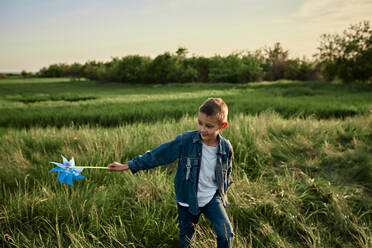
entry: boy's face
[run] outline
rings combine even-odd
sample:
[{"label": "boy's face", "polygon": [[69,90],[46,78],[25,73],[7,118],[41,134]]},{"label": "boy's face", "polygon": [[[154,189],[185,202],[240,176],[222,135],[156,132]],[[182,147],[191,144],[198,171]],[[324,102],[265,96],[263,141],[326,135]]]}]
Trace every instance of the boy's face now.
[{"label": "boy's face", "polygon": [[202,140],[205,144],[210,145],[215,145],[217,141],[217,136],[219,133],[219,131],[223,129],[222,127],[222,123],[214,116],[209,116],[204,113],[200,112],[199,111],[198,120],[198,130],[200,134]]}]

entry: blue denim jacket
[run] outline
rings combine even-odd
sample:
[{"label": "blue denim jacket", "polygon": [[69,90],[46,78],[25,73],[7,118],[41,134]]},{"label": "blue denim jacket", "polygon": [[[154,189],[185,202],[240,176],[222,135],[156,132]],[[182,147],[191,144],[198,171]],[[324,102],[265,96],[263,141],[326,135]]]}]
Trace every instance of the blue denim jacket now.
[{"label": "blue denim jacket", "polygon": [[[152,150],[147,152],[143,155],[135,157],[133,160],[126,162],[133,174],[140,170],[150,169],[158,166],[168,164],[178,159],[178,167],[174,181],[176,197],[177,202],[181,202],[189,204],[189,212],[196,215],[200,211],[198,206],[197,197],[198,181],[202,152],[202,142],[198,131],[188,131],[179,135],[172,141],[162,144],[158,147]],[[227,189],[232,183],[230,177],[232,166],[232,159],[233,151],[230,142],[218,134],[217,163],[215,173],[218,191],[223,201],[225,208],[228,204],[226,193]]]}]

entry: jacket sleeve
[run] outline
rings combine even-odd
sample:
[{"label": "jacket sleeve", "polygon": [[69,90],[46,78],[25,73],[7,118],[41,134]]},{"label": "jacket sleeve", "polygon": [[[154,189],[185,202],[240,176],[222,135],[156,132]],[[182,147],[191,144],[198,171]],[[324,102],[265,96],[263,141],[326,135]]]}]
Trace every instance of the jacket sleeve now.
[{"label": "jacket sleeve", "polygon": [[230,180],[230,176],[232,169],[232,161],[234,156],[233,155],[233,150],[232,146],[230,142],[228,142],[228,143],[230,147],[230,151],[228,155],[229,164],[227,174],[227,189],[232,183],[233,185],[233,181]]},{"label": "jacket sleeve", "polygon": [[133,174],[140,170],[144,170],[151,169],[158,166],[168,164],[172,162],[178,158],[180,154],[180,149],[182,140],[179,134],[174,140],[166,143],[162,144],[156,148],[150,151],[148,151],[143,155],[137,156],[133,159],[127,162],[130,169]]}]

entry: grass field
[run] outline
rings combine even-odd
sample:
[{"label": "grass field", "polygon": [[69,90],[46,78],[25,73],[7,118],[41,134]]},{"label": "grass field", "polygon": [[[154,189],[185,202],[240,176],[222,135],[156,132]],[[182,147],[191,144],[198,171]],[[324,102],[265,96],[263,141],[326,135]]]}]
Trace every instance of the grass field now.
[{"label": "grass field", "polygon": [[79,82],[57,79],[34,79],[26,81],[0,79],[0,127],[67,126],[88,124],[109,127],[129,123],[162,121],[169,120],[178,120],[187,114],[194,115],[199,105],[209,96],[223,97],[230,107],[230,117],[240,114],[256,114],[269,109],[274,111],[286,118],[297,116],[301,117],[313,116],[317,118],[340,118],[369,113],[372,101],[371,99],[372,87],[360,85],[336,85],[319,82],[289,82],[249,84],[229,84],[225,83],[215,84],[198,83],[157,85],[143,85],[139,84],[129,85],[113,83],[103,84],[84,81]]},{"label": "grass field", "polygon": [[[47,174],[53,166],[49,161],[60,161],[61,153],[69,158],[73,156],[78,165],[105,165],[113,161],[124,162],[175,137],[179,133],[196,128],[196,109],[208,97],[223,97],[230,108],[230,125],[222,134],[231,141],[235,151],[232,177],[234,182],[227,194],[231,205],[226,209],[234,227],[236,247],[372,247],[372,113],[372,86],[352,85],[337,85],[320,82],[282,82],[255,84],[197,84],[140,85],[104,84],[83,81],[79,82],[57,79],[34,79],[30,80],[0,80],[0,187],[0,241],[4,247],[178,247],[177,213],[173,183],[176,163],[133,175],[129,173],[112,173],[102,170],[83,170],[84,179],[74,182],[74,187],[60,185],[55,174]],[[197,228],[195,247],[212,247],[216,245],[214,235],[207,221],[203,217]]]}]

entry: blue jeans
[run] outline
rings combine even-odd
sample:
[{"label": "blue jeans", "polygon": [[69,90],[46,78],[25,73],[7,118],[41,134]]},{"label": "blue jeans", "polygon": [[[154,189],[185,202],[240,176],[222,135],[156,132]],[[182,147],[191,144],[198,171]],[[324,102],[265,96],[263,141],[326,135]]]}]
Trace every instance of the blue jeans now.
[{"label": "blue jeans", "polygon": [[233,245],[233,231],[232,226],[227,215],[221,198],[217,192],[212,199],[208,204],[203,207],[200,207],[200,213],[197,215],[193,215],[188,211],[188,207],[184,207],[178,204],[178,213],[179,227],[180,231],[179,236],[182,247],[187,247],[189,246],[195,231],[193,224],[197,224],[202,212],[211,223],[213,228],[217,236],[217,248],[227,247],[231,248]]}]

